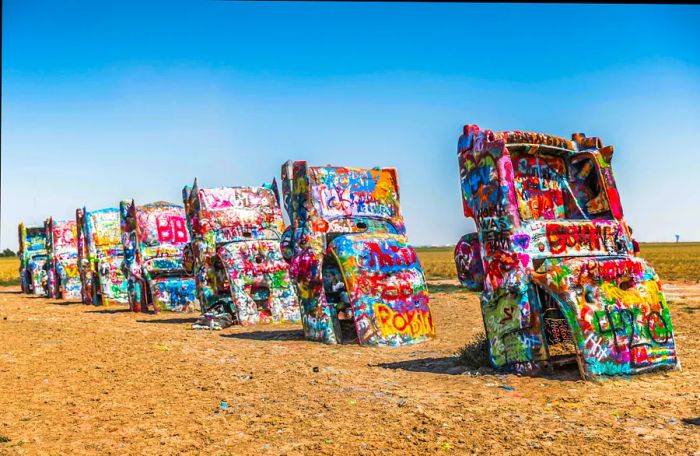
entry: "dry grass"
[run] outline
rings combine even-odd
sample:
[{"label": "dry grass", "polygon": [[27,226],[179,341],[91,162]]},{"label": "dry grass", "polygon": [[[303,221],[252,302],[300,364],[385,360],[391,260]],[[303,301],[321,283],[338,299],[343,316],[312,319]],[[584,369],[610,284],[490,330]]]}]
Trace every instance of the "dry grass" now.
[{"label": "dry grass", "polygon": [[[641,243],[641,255],[650,262],[660,276],[662,280],[669,280],[700,281],[700,243]],[[453,254],[453,247],[441,247],[437,248],[420,248],[416,249],[420,260],[428,280],[441,279],[457,279],[456,270]]]},{"label": "dry grass", "polygon": [[648,260],[663,280],[679,280],[700,282],[700,242],[696,243],[644,243],[640,245],[641,249],[641,256]]},{"label": "dry grass", "polygon": [[456,267],[454,259],[454,247],[436,247],[424,248],[416,248],[416,250],[420,261],[425,273],[426,279],[457,279]]},{"label": "dry grass", "polygon": [[19,269],[19,257],[0,257],[0,286],[18,285],[19,283],[18,269]]}]

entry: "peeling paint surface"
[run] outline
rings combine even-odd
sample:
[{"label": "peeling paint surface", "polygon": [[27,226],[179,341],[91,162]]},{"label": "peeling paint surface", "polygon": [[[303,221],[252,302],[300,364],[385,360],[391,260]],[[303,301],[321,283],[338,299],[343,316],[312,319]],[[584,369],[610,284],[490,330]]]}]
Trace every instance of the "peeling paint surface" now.
[{"label": "peeling paint surface", "polygon": [[192,239],[188,253],[204,311],[223,301],[230,309],[238,323],[246,325],[287,321],[299,322],[300,314],[296,296],[289,275],[289,266],[282,256],[281,239],[284,227],[281,211],[274,191],[267,187],[234,187],[200,188],[196,182],[193,186],[183,188],[183,199],[187,213],[187,223]]},{"label": "peeling paint surface", "polygon": [[128,296],[130,307],[135,312],[151,309],[156,312],[163,311],[186,312],[199,310],[195,279],[187,275],[183,267],[183,249],[190,239],[186,224],[184,207],[163,201],[138,206],[133,202],[123,201],[120,205],[121,238],[124,254],[122,270],[128,281]]},{"label": "peeling paint surface", "polygon": [[[475,219],[478,233],[463,237],[454,252],[460,280],[467,287],[483,282],[481,305],[492,365],[518,372],[532,372],[569,361],[576,361],[584,379],[599,375],[634,374],[660,368],[679,367],[669,310],[657,275],[647,262],[633,255],[631,236],[623,215],[611,165],[613,149],[600,141],[577,133],[569,140],[537,133],[481,131],[478,126],[467,124],[457,146],[465,216]],[[474,260],[478,251],[480,262]]]},{"label": "peeling paint surface", "polygon": [[434,336],[434,327],[423,272],[414,249],[408,243],[403,219],[400,213],[398,178],[394,168],[359,169],[338,167],[307,167],[304,161],[289,161],[282,168],[284,203],[292,224],[285,234],[284,251],[291,265],[291,274],[297,285],[306,339],[329,343],[355,342],[364,345],[399,345],[418,342]]},{"label": "peeling paint surface", "polygon": [[73,299],[81,298],[81,286],[80,273],[78,269],[78,246],[77,225],[75,220],[65,221],[56,221],[50,218],[45,222],[47,253],[47,293],[50,298]]},{"label": "peeling paint surface", "polygon": [[81,282],[81,294],[83,303],[97,305],[124,304],[128,302],[126,278],[121,269],[124,256],[120,233],[119,209],[113,208],[108,208],[92,211],[83,208],[76,210],[77,237],[78,251],[78,266]]}]

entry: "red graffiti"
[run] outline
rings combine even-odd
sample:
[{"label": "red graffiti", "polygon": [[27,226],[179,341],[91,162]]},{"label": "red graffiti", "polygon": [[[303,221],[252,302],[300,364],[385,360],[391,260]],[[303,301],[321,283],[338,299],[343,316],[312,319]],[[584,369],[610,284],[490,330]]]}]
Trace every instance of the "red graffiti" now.
[{"label": "red graffiti", "polygon": [[365,245],[369,252],[368,265],[371,268],[376,268],[380,269],[401,266],[409,266],[417,263],[417,256],[414,250],[409,247],[402,247],[395,245],[382,246],[375,242],[367,242]]},{"label": "red graffiti", "polygon": [[603,241],[607,238],[612,238],[612,230],[610,226],[594,224],[579,224],[565,225],[552,223],[546,225],[546,236],[550,246],[551,253],[556,254],[566,253],[568,249],[574,249],[579,250],[582,248],[590,250],[601,250],[605,245]]}]

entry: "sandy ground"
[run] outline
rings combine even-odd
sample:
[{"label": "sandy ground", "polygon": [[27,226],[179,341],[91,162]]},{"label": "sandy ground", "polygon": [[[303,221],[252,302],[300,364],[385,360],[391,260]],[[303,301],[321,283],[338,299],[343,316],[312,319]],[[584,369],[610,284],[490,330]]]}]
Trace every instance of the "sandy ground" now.
[{"label": "sandy ground", "polygon": [[700,302],[688,298],[672,303],[672,314],[683,370],[596,383],[579,381],[575,369],[537,378],[487,373],[478,375],[454,364],[454,352],[482,328],[476,293],[433,293],[431,302],[439,338],[424,344],[394,349],[330,346],[304,341],[299,326],[287,325],[230,328],[220,332],[192,331],[190,315],[134,315],[121,308],[99,308],[20,295],[17,288],[0,288],[0,443],[0,454],[283,454],[488,453],[505,454],[556,453],[579,454],[627,453],[642,454],[700,454],[700,427],[682,421],[700,417]]}]

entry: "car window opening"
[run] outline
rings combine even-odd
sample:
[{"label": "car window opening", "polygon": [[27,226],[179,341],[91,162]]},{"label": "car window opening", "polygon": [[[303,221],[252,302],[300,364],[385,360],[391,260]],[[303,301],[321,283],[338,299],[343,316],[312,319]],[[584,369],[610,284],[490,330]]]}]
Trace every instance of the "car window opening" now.
[{"label": "car window opening", "polygon": [[550,371],[557,367],[577,365],[577,355],[576,348],[571,329],[555,298],[539,287],[537,287],[538,296],[540,301],[542,312],[544,335],[546,339]]},{"label": "car window opening", "polygon": [[601,181],[599,168],[593,156],[584,154],[572,157],[568,161],[560,157],[544,155],[532,155],[520,152],[513,152],[511,156],[513,164],[515,188],[521,217],[527,220],[575,220],[612,219],[609,203]]},{"label": "car window opening", "polygon": [[250,291],[249,294],[255,303],[256,304],[258,313],[266,315],[272,317],[271,302],[271,294],[269,286],[264,285],[255,285],[250,287]]},{"label": "car window opening", "polygon": [[357,343],[358,338],[351,304],[341,272],[337,262],[333,256],[324,256],[322,272],[324,292],[328,305],[332,307],[335,311],[334,323],[336,328],[336,335],[339,343]]}]

